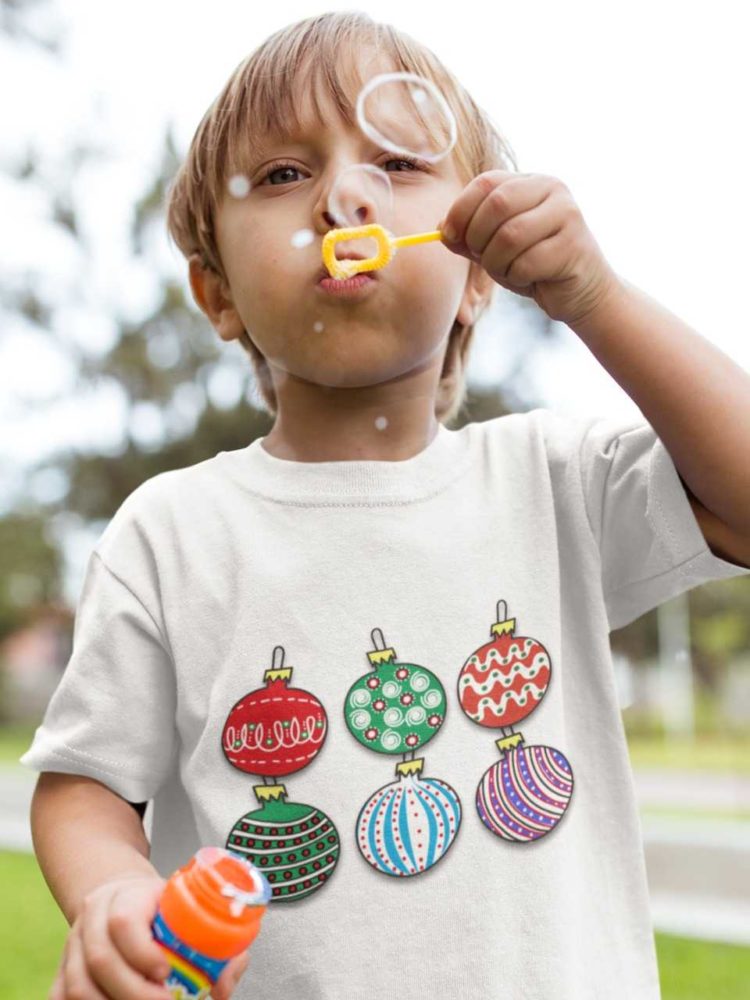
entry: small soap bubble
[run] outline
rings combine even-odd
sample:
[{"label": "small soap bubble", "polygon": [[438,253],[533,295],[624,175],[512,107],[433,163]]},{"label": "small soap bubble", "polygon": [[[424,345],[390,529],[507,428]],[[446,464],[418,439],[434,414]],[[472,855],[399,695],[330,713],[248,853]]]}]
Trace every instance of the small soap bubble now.
[{"label": "small soap bubble", "polygon": [[378,145],[393,152],[413,154],[429,162],[437,162],[446,156],[454,146],[457,138],[457,128],[455,116],[441,92],[430,80],[412,73],[397,72],[377,75],[368,81],[358,96],[356,111],[359,125],[363,132]]},{"label": "small soap bubble", "polygon": [[309,229],[301,229],[294,233],[291,240],[292,247],[300,248],[309,245],[315,239],[315,235],[313,231]]},{"label": "small soap bubble", "polygon": [[320,321],[316,321],[313,325],[313,330],[317,333],[322,332],[324,328],[324,324]]},{"label": "small soap bubble", "polygon": [[376,429],[381,430],[387,429],[388,423],[388,419],[384,416],[380,416],[375,419],[375,425]]},{"label": "small soap bubble", "polygon": [[227,185],[228,190],[231,196],[240,199],[244,198],[249,194],[251,186],[249,179],[244,174],[236,174],[229,178]]},{"label": "small soap bubble", "polygon": [[343,228],[356,227],[376,222],[388,228],[392,209],[393,195],[390,179],[385,171],[372,164],[354,164],[341,171],[336,178],[329,194],[328,209],[338,227]]}]

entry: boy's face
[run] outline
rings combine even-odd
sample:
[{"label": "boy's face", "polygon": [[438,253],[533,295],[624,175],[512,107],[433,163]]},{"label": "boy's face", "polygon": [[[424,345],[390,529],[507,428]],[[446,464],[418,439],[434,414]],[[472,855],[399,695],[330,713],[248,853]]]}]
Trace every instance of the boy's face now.
[{"label": "boy's face", "polygon": [[[303,129],[286,142],[270,138],[247,172],[252,188],[245,198],[224,197],[216,214],[217,243],[229,286],[215,279],[213,307],[209,316],[224,340],[235,339],[245,329],[268,363],[281,406],[284,382],[290,375],[319,386],[347,388],[379,385],[431,366],[439,367],[453,322],[472,323],[476,306],[487,289],[487,275],[476,265],[436,242],[400,249],[388,265],[373,273],[376,279],[364,294],[353,298],[328,294],[320,289],[322,236],[335,226],[342,228],[355,222],[335,221],[329,195],[340,173],[351,165],[366,163],[385,168],[393,190],[390,219],[377,218],[377,208],[366,196],[356,205],[360,225],[378,221],[397,236],[434,230],[464,186],[451,155],[423,169],[410,167],[395,154],[376,145],[356,126],[347,126],[327,96],[319,95],[325,118],[317,121],[309,96],[302,94],[300,112]],[[374,253],[374,240],[337,243],[338,257],[350,250],[367,257]],[[293,234],[310,229],[315,239],[304,247],[293,246]],[[371,67],[363,79],[392,69]],[[274,161],[283,161],[285,167],[267,174]],[[196,274],[191,266],[191,281],[196,292]]]}]

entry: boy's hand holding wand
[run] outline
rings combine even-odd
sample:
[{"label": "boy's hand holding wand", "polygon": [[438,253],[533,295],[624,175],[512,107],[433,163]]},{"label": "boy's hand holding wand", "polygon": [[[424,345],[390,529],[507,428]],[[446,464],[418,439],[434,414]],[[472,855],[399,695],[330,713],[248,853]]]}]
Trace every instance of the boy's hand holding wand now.
[{"label": "boy's hand holding wand", "polygon": [[556,177],[494,170],[475,176],[452,206],[438,227],[449,249],[481,265],[500,286],[533,299],[549,316],[570,326],[641,410],[672,457],[707,542],[718,556],[750,567],[750,376],[723,352],[642,291],[618,276],[607,262],[567,186]]}]

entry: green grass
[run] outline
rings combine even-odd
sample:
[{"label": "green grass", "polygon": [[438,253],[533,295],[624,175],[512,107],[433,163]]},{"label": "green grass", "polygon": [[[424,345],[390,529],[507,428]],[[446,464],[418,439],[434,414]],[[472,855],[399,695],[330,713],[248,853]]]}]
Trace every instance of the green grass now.
[{"label": "green grass", "polygon": [[659,737],[631,736],[628,741],[631,762],[634,769],[660,768],[691,771],[728,772],[750,775],[750,741],[749,737],[723,738],[718,736],[698,737],[693,741],[666,739]]},{"label": "green grass", "polygon": [[[0,883],[3,887],[3,904],[0,910],[0,939],[3,943],[4,958],[0,966],[0,995],[5,1000],[42,1000],[46,998],[57,969],[68,927],[50,894],[33,856],[19,853],[0,852]],[[739,1000],[750,979],[750,948],[695,941],[657,934],[656,943],[662,986],[663,1000]]]},{"label": "green grass", "polygon": [[33,855],[1,851],[0,856],[0,883],[3,887],[0,908],[0,939],[4,956],[0,966],[0,995],[6,1000],[40,1000],[47,997],[57,969],[68,929],[67,923],[51,895]]},{"label": "green grass", "polygon": [[[734,809],[713,809],[683,808],[650,805],[639,809],[641,816],[659,818],[681,820],[706,820],[744,822],[750,823],[750,810],[738,808]],[[750,825],[748,835],[750,840]]]},{"label": "green grass", "polygon": [[662,1000],[738,1000],[745,995],[750,977],[750,948],[714,943],[693,941],[665,935],[656,934],[656,943],[662,989]]},{"label": "green grass", "polygon": [[37,724],[1,724],[0,729],[0,763],[5,764],[17,763],[19,757],[30,747]]}]

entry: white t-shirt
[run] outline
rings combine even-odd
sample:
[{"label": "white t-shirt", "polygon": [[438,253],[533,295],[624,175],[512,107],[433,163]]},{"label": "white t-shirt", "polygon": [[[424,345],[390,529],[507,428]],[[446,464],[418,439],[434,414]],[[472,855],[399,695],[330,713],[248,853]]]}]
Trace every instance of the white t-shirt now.
[{"label": "white t-shirt", "polygon": [[[405,461],[296,462],[273,457],[257,439],[247,447],[147,480],[125,500],[91,554],[77,612],[72,657],[23,763],[35,769],[89,775],[132,802],[154,800],[146,815],[155,867],[166,877],[205,843],[231,847],[264,864],[279,896],[271,903],[237,996],[241,1000],[370,1000],[375,997],[493,1000],[652,1000],[659,988],[639,819],[607,633],[702,582],[749,572],[710,553],[668,453],[644,420],[572,419],[540,409],[439,432],[425,450]],[[291,676],[264,673],[273,666],[293,669]]]}]

